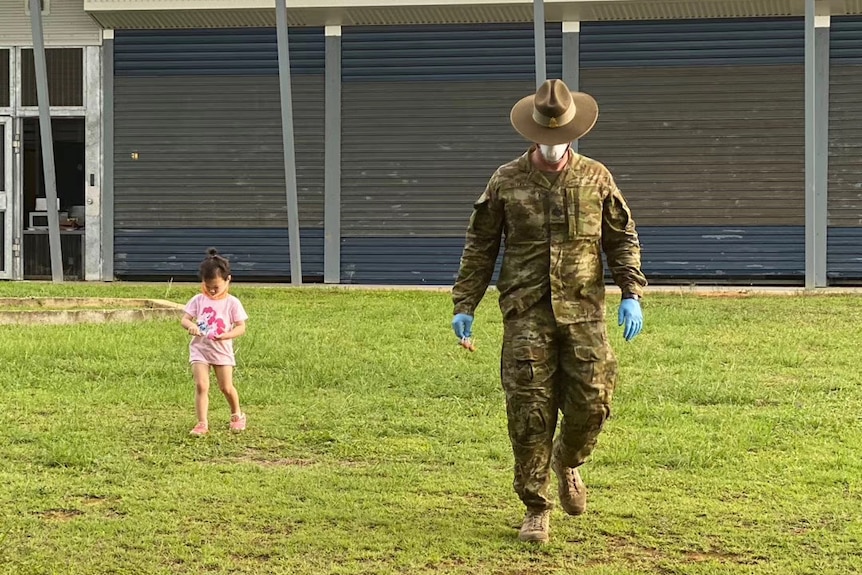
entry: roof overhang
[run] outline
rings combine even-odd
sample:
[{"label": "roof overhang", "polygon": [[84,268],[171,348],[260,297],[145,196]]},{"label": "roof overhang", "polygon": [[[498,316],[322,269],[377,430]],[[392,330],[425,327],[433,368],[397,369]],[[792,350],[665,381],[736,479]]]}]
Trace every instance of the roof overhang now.
[{"label": "roof overhang", "polygon": [[[289,26],[339,26],[435,24],[500,23],[532,22],[534,0],[287,0]],[[84,0],[84,9],[105,29],[122,29],[218,28],[223,27],[275,26],[275,0]],[[805,0],[544,0],[546,21],[600,21],[804,16]],[[818,12],[837,16],[862,13],[862,0],[818,0]]]}]

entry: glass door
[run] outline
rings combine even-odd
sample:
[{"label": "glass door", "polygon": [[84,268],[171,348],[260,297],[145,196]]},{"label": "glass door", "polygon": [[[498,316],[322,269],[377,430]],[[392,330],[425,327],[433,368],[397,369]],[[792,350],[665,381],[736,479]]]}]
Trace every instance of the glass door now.
[{"label": "glass door", "polygon": [[12,119],[8,117],[0,117],[0,279],[11,279],[12,257],[12,172],[13,158]]}]

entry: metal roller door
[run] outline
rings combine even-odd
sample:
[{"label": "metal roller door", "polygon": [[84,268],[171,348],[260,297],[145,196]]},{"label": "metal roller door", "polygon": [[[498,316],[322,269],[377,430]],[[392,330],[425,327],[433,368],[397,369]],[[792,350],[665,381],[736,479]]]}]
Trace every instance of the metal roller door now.
[{"label": "metal roller door", "polygon": [[581,89],[596,96],[601,111],[595,130],[580,142],[580,151],[608,165],[630,204],[641,233],[644,270],[652,282],[686,279],[705,281],[799,282],[804,278],[804,33],[802,19],[760,19],[614,23],[584,23],[581,30]]},{"label": "metal roller door", "polygon": [[[290,271],[276,38],[275,29],[224,29],[220,30],[116,31],[115,49],[115,272],[118,277],[193,277],[207,247],[214,246],[231,259],[234,272],[242,278],[288,278]],[[324,30],[304,29],[290,32],[290,44],[303,273],[308,281],[323,277]]]},{"label": "metal roller door", "polygon": [[[344,28],[342,40],[343,94],[341,277],[343,283],[451,284],[457,274],[464,237],[473,202],[479,197],[495,168],[522,153],[528,146],[509,125],[509,111],[514,102],[535,90],[533,25],[463,26],[366,27]],[[561,24],[547,26],[548,76],[561,76]]]},{"label": "metal roller door", "polygon": [[833,18],[830,33],[830,89],[829,162],[827,260],[827,274],[830,283],[857,282],[862,278],[862,79],[862,18]]}]

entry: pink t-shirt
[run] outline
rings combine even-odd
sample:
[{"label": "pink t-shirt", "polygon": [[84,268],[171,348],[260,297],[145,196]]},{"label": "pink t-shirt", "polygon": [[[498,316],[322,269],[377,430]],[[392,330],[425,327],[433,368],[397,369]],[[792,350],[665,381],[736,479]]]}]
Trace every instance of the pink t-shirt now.
[{"label": "pink t-shirt", "polygon": [[200,331],[204,335],[193,337],[189,345],[190,353],[190,363],[207,363],[211,365],[236,365],[233,347],[233,340],[215,340],[211,338],[215,335],[228,332],[233,328],[236,322],[248,320],[248,316],[239,300],[235,297],[230,295],[220,300],[213,300],[201,293],[194,296],[186,305],[185,311],[195,319]]}]

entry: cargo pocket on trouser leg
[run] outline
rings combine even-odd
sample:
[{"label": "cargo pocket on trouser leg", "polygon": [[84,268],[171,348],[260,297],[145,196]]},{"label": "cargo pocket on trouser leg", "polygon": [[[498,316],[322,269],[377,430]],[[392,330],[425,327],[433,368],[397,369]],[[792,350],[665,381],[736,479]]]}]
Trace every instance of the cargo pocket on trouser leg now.
[{"label": "cargo pocket on trouser leg", "polygon": [[548,352],[544,346],[533,343],[518,343],[504,348],[502,376],[506,399],[509,435],[514,457],[514,489],[524,503],[529,508],[543,509],[550,505],[547,495],[548,471],[553,434],[556,427],[556,402],[553,393],[553,383],[546,359]]},{"label": "cargo pocket on trouser leg", "polygon": [[512,347],[509,357],[504,358],[503,385],[506,392],[510,434],[513,444],[526,447],[541,443],[552,433],[556,422],[552,382],[548,380],[549,372],[543,361],[546,354],[541,346],[533,345],[520,345]]},{"label": "cargo pocket on trouser leg", "polygon": [[615,356],[607,343],[603,325],[598,322],[589,322],[582,325],[572,326],[572,331],[577,332],[569,353],[564,353],[561,359],[560,393],[563,416],[560,434],[555,449],[555,454],[566,467],[575,467],[583,463],[593,451],[600,433],[611,412],[611,401],[617,377],[617,364]]}]

